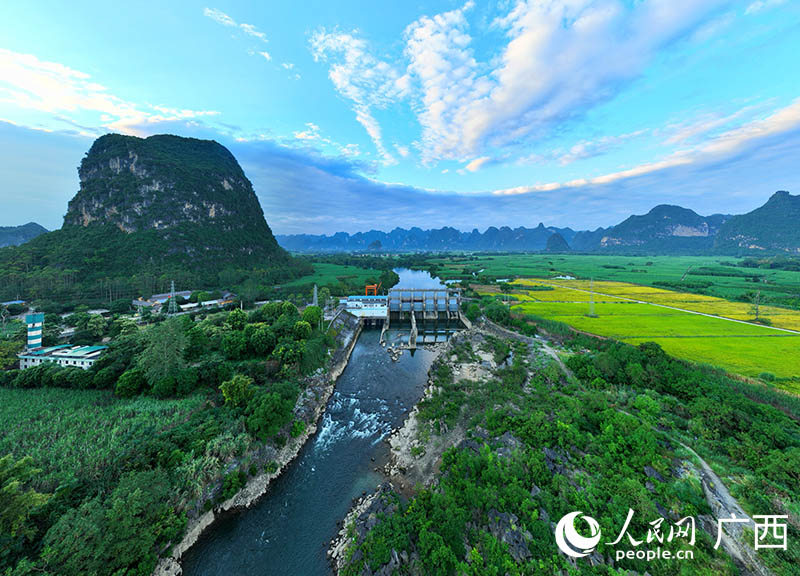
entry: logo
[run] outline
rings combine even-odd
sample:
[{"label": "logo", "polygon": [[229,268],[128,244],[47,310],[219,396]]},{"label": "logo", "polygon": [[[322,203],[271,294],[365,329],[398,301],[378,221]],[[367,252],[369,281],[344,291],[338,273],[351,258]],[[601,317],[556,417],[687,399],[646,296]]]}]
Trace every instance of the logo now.
[{"label": "logo", "polygon": [[[576,558],[580,558],[585,557],[592,553],[599,542],[601,537],[601,533],[599,525],[597,521],[591,517],[582,515],[582,511],[576,511],[568,514],[561,518],[556,527],[555,532],[556,542],[561,551],[570,556]],[[587,537],[578,534],[575,527],[575,520],[581,516],[591,532],[591,536]]]}]

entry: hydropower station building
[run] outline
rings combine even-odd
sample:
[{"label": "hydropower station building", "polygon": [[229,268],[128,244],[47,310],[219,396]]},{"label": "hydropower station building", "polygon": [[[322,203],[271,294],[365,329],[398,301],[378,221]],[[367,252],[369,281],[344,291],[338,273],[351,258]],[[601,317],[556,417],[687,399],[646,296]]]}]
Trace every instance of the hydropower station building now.
[{"label": "hydropower station building", "polygon": [[44,324],[44,313],[26,315],[27,335],[26,349],[18,355],[21,370],[40,365],[46,362],[54,362],[62,366],[77,367],[88,370],[107,348],[107,346],[83,346],[61,345],[46,347],[42,347],[42,336]]}]

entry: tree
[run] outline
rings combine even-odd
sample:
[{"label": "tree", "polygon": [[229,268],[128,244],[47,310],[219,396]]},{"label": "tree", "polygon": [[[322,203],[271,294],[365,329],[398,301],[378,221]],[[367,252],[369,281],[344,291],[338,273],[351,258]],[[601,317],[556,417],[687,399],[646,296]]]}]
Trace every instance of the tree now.
[{"label": "tree", "polygon": [[29,455],[19,460],[15,460],[12,455],[8,454],[0,459],[0,539],[22,537],[31,538],[35,532],[35,528],[29,521],[31,515],[49,500],[50,495],[36,492],[33,488],[28,486],[30,482],[39,472],[33,465],[33,460]]},{"label": "tree", "polygon": [[258,328],[253,334],[249,344],[255,354],[261,356],[269,355],[275,347],[277,340],[272,330],[267,326],[265,325]]},{"label": "tree", "polygon": [[316,306],[307,306],[304,310],[302,316],[303,320],[313,327],[318,327],[322,319],[322,311],[320,307]]},{"label": "tree", "polygon": [[292,413],[299,391],[296,385],[286,382],[277,382],[268,390],[259,389],[254,398],[247,405],[247,416],[246,424],[248,431],[259,439],[264,440],[275,435],[292,420]]},{"label": "tree", "polygon": [[17,361],[17,352],[23,347],[18,342],[13,340],[11,341],[0,341],[0,370],[4,370],[13,366]]},{"label": "tree", "polygon": [[253,397],[255,390],[253,386],[253,379],[245,375],[237,374],[230,380],[226,381],[219,387],[222,392],[226,405],[236,408],[246,406],[250,399]]},{"label": "tree", "polygon": [[226,324],[233,330],[243,330],[247,323],[247,314],[241,309],[238,308],[231,311],[227,317]]},{"label": "tree", "polygon": [[154,387],[158,384],[170,378],[174,380],[186,367],[184,356],[187,340],[180,318],[173,318],[151,327],[146,332],[146,344],[144,350],[139,354],[137,365],[142,372],[149,386]]},{"label": "tree", "polygon": [[106,331],[107,323],[105,319],[100,314],[96,314],[91,316],[86,327],[93,336],[98,339],[104,335]]},{"label": "tree", "polygon": [[307,340],[311,336],[312,332],[312,326],[308,322],[304,320],[300,320],[295,323],[293,330],[293,335],[296,340]]},{"label": "tree", "polygon": [[498,302],[494,302],[487,306],[485,311],[487,316],[493,321],[502,324],[507,324],[510,320],[510,313],[507,307]]},{"label": "tree", "polygon": [[134,368],[126,371],[118,378],[115,388],[115,394],[120,397],[129,398],[138,395],[144,388],[146,384],[145,378],[140,370]]},{"label": "tree", "polygon": [[331,293],[329,288],[324,287],[319,290],[318,298],[320,305],[324,308],[327,304],[331,297]]},{"label": "tree", "polygon": [[480,316],[481,312],[479,304],[473,302],[468,306],[465,314],[469,320],[473,322],[477,320]]},{"label": "tree", "polygon": [[290,317],[295,317],[299,316],[299,312],[296,306],[291,302],[282,302],[281,309],[281,314]]},{"label": "tree", "polygon": [[246,354],[248,342],[246,335],[243,331],[233,331],[225,334],[223,341],[223,350],[227,358],[234,360],[240,359]]}]

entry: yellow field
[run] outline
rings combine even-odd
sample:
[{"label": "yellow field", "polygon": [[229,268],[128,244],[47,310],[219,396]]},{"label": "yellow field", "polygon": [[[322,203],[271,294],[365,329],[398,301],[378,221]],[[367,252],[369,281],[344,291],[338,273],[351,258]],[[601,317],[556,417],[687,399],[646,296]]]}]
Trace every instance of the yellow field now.
[{"label": "yellow field", "polygon": [[[589,317],[591,294],[589,280],[518,279],[514,283],[512,310],[560,321],[582,331],[613,338],[633,344],[654,340],[669,354],[689,360],[719,366],[733,372],[755,377],[767,372],[785,380],[778,385],[795,392],[800,391],[800,312],[765,306],[760,307],[760,316],[771,321],[772,327],[746,322],[754,317],[752,305],[708,296],[676,292],[626,283],[603,281],[594,282],[594,311],[597,317]],[[529,290],[525,288],[539,285],[552,286],[554,290]],[[799,331],[794,334],[777,328]]]},{"label": "yellow field", "polygon": [[[754,316],[753,306],[749,303],[733,302],[719,298],[695,294],[675,292],[663,289],[619,282],[598,281],[594,283],[595,302],[608,301],[612,299],[628,299],[674,307],[691,311],[739,320],[752,320]],[[590,300],[590,280],[550,280],[520,279],[512,283],[519,286],[543,285],[555,287],[553,291],[531,291],[527,293],[535,300],[543,301],[586,302]],[[768,319],[773,327],[800,331],[800,311],[789,310],[770,306],[760,306],[759,317]]]}]

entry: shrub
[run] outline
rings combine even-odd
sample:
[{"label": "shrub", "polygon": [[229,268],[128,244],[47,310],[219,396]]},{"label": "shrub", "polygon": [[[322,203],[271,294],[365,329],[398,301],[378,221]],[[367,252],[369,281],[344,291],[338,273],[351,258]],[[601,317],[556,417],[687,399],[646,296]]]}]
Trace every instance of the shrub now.
[{"label": "shrub", "polygon": [[137,369],[130,369],[122,374],[117,381],[115,389],[115,394],[120,397],[129,398],[137,395],[146,387],[146,382],[141,371]]}]

